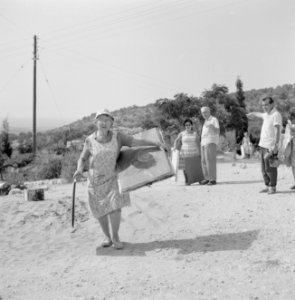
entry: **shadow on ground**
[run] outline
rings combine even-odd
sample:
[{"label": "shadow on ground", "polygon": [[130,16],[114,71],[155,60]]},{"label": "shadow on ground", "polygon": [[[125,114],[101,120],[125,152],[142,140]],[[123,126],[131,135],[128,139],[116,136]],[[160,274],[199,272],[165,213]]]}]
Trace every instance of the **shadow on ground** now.
[{"label": "shadow on ground", "polygon": [[146,252],[153,251],[159,252],[163,250],[173,249],[177,249],[179,254],[189,254],[199,252],[229,251],[238,250],[246,250],[250,248],[253,242],[258,238],[259,230],[243,232],[211,235],[207,236],[197,237],[194,239],[185,239],[161,241],[155,241],[144,243],[124,243],[124,250],[116,250],[112,248],[106,248],[98,247],[96,250],[96,254],[100,256],[145,256]]},{"label": "shadow on ground", "polygon": [[248,184],[259,183],[263,183],[263,180],[254,180],[250,181],[245,180],[243,181],[228,181],[218,182],[218,185],[227,184]]}]

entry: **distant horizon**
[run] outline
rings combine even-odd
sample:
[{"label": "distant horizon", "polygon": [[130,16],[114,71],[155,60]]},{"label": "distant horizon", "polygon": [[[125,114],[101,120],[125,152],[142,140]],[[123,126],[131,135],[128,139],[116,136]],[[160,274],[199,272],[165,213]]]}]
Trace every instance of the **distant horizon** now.
[{"label": "distant horizon", "polygon": [[[31,119],[27,118],[15,118],[10,120],[8,116],[7,120],[8,120],[10,132],[13,133],[28,132],[33,131],[33,122]],[[36,126],[37,128],[37,132],[44,131],[57,128],[63,126],[67,125],[74,122],[78,120],[78,119],[73,120],[73,119],[62,120],[58,119],[52,119],[54,118],[47,119],[41,118],[43,119],[37,120]],[[3,117],[0,121],[3,122],[4,118]]]}]

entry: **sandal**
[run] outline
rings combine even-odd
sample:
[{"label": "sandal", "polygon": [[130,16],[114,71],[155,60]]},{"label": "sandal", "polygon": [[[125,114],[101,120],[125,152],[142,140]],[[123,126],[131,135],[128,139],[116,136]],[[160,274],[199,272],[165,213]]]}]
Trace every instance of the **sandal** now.
[{"label": "sandal", "polygon": [[112,240],[108,237],[104,237],[106,238],[101,242],[101,246],[104,247],[109,247],[113,244]]}]

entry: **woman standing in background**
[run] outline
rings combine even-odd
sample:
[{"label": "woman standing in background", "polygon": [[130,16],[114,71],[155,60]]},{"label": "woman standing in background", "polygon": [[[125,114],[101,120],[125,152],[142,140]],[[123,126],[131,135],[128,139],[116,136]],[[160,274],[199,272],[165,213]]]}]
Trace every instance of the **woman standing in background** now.
[{"label": "woman standing in background", "polygon": [[285,161],[286,165],[292,168],[292,172],[294,181],[294,185],[290,188],[294,190],[295,190],[295,107],[292,107],[290,111],[288,117],[288,122],[286,126],[284,141],[285,151]]},{"label": "woman standing in background", "polygon": [[191,119],[185,119],[184,124],[185,130],[179,133],[174,143],[174,148],[180,150],[180,155],[184,160],[183,173],[184,171],[185,184],[189,185],[196,182],[200,182],[204,179],[201,166],[201,158],[200,141],[200,137],[193,127],[193,123]]}]

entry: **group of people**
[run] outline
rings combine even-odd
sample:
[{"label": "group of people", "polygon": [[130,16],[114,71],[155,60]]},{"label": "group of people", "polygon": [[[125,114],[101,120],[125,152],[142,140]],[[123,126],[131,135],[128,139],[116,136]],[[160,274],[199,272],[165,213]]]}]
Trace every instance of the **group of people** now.
[{"label": "group of people", "polygon": [[219,140],[220,129],[218,119],[212,115],[209,107],[205,106],[201,108],[201,113],[204,119],[205,120],[200,134],[194,129],[192,119],[185,119],[184,124],[185,130],[179,133],[174,142],[174,148],[181,151],[181,155],[183,163],[179,167],[183,169],[186,186],[192,184],[190,183],[198,182],[203,185],[215,185],[217,176],[217,148]]},{"label": "group of people", "polygon": [[[148,146],[153,146],[168,150],[164,143],[156,143],[150,140],[138,139],[113,130],[114,116],[107,110],[97,111],[95,118],[96,131],[86,138],[83,150],[78,161],[77,168],[73,176],[75,180],[83,175],[84,166],[88,161],[88,195],[89,205],[93,215],[100,223],[104,236],[101,246],[106,247],[112,246],[116,249],[122,249],[123,245],[119,237],[119,229],[121,221],[121,208],[130,205],[129,193],[120,193],[117,180],[116,162],[121,148],[125,146],[131,147]],[[188,119],[184,121],[185,130],[178,135],[175,142],[175,147],[181,149],[184,156],[184,174],[187,185],[192,181],[191,176],[196,177],[195,170],[197,168],[202,170],[202,174],[197,176],[197,180],[204,185],[216,185],[216,157],[220,131],[218,119],[211,115],[210,108],[205,106],[201,108],[201,113],[204,119],[201,134],[194,130],[192,120]],[[253,112],[246,115],[250,119],[256,117],[263,118],[260,141],[259,145],[261,149],[261,166],[265,187],[261,192],[272,194],[276,193],[277,177],[277,168],[276,159],[279,149],[280,137],[282,126],[282,117],[275,107],[272,97],[264,97],[261,102],[265,113]],[[290,188],[295,189],[295,107],[290,110],[284,141],[286,164],[292,167],[294,179],[294,185]]]}]

